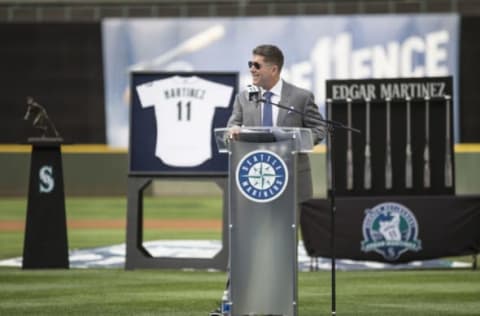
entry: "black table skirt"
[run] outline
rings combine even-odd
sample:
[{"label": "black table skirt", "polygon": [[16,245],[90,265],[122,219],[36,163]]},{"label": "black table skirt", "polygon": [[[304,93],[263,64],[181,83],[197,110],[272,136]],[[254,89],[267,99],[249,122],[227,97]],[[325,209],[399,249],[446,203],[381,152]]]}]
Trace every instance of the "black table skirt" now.
[{"label": "black table skirt", "polygon": [[[397,196],[391,197],[379,196],[377,197],[346,197],[336,199],[335,256],[339,258],[358,260],[368,260],[392,263],[398,263],[452,256],[475,254],[480,253],[480,196]],[[302,236],[307,253],[314,257],[331,257],[331,214],[330,201],[326,199],[312,199],[302,204],[301,219]]]}]

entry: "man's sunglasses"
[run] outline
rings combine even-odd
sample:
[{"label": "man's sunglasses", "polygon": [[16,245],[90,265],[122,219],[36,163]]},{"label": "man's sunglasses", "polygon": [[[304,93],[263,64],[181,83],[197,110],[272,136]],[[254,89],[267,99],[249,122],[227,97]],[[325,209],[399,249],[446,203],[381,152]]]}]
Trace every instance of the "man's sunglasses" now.
[{"label": "man's sunglasses", "polygon": [[255,69],[259,70],[261,67],[261,66],[258,62],[248,61],[248,67],[251,68],[252,66],[256,68]]}]

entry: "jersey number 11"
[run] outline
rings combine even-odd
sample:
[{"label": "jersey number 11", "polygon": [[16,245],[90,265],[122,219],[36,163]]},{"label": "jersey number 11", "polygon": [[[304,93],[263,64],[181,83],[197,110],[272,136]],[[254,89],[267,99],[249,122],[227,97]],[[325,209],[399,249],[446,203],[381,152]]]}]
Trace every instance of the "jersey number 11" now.
[{"label": "jersey number 11", "polygon": [[[181,121],[185,119],[186,121],[190,121],[191,119],[191,101],[189,101],[184,104],[183,105],[182,101],[179,101],[177,104],[178,116],[177,115],[178,121]],[[186,112],[186,116],[185,118],[183,117],[184,113],[183,114],[185,108]]]}]

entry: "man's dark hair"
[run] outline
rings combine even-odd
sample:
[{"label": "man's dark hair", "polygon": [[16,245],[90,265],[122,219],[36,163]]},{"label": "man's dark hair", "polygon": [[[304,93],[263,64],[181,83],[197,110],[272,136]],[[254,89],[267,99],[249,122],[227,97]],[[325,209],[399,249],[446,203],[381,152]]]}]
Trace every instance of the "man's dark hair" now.
[{"label": "man's dark hair", "polygon": [[284,57],[282,51],[277,47],[273,45],[260,45],[255,48],[252,51],[254,55],[259,55],[264,57],[265,61],[265,62],[274,64],[278,66],[279,67],[279,71],[282,69],[284,61]]}]

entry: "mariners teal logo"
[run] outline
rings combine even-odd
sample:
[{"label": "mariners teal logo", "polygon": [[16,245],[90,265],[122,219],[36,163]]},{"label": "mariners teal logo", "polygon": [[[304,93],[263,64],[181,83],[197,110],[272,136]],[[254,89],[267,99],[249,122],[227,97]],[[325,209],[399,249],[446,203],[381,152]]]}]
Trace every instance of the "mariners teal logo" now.
[{"label": "mariners teal logo", "polygon": [[236,181],[238,189],[246,198],[255,202],[263,203],[273,201],[281,195],[285,189],[288,181],[288,171],[285,162],[276,154],[270,151],[262,150],[258,150],[249,153],[242,158],[237,167],[236,174]]},{"label": "mariners teal logo", "polygon": [[372,208],[365,211],[365,217],[363,223],[363,236],[364,240],[361,243],[361,250],[364,252],[374,251],[382,255],[386,260],[393,261],[399,258],[405,251],[417,251],[421,250],[421,242],[418,238],[419,229],[417,221],[413,213],[407,207],[398,203],[388,202],[379,204]]},{"label": "mariners teal logo", "polygon": [[55,183],[53,175],[53,167],[48,165],[43,165],[39,170],[39,192],[44,193],[50,193],[54,190]]}]

